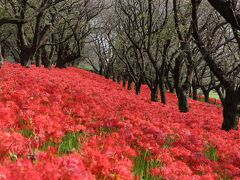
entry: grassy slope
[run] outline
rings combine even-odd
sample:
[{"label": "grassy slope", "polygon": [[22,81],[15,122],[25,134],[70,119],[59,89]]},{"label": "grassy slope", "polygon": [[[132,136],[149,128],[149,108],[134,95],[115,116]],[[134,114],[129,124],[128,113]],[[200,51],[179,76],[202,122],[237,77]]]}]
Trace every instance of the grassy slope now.
[{"label": "grassy slope", "polygon": [[215,99],[220,100],[219,96],[216,92],[212,91],[210,93],[210,98],[214,98]]}]

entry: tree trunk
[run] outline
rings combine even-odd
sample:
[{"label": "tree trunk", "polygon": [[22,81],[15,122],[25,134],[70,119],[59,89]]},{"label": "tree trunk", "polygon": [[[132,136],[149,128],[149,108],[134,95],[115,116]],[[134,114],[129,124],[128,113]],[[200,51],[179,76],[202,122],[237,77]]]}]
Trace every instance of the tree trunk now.
[{"label": "tree trunk", "polygon": [[[56,67],[59,68],[66,68],[67,66],[66,62],[68,62],[65,60],[68,60],[68,55],[70,54],[69,50],[70,51],[69,45],[68,44],[64,46],[65,45],[60,44],[62,45],[59,45],[57,52],[57,58]],[[47,52],[44,48],[43,50],[43,54],[46,54],[47,57]]]},{"label": "tree trunk", "polygon": [[120,84],[121,82],[121,76],[119,74],[117,77],[117,83]]},{"label": "tree trunk", "polygon": [[239,108],[238,110],[240,103],[239,96],[240,96],[237,91],[230,90],[226,90],[226,96],[223,105],[223,113],[224,121],[223,119],[222,129],[227,131],[232,130],[230,129],[237,130],[238,129],[239,113]]},{"label": "tree trunk", "polygon": [[1,68],[4,62],[4,58],[1,46],[0,44],[0,68]]},{"label": "tree trunk", "polygon": [[[66,68],[65,57],[65,55],[60,51],[64,51],[64,49],[60,49],[58,53],[56,65],[57,68]],[[46,50],[45,53],[47,54]]]},{"label": "tree trunk", "polygon": [[30,50],[26,48],[24,51],[21,51],[20,56],[21,65],[25,67],[30,67],[30,62],[33,55],[31,51],[32,50]]},{"label": "tree trunk", "polygon": [[205,102],[209,103],[209,92],[205,94],[204,93],[204,98]]},{"label": "tree trunk", "polygon": [[224,17],[227,22],[231,24],[231,25],[239,30],[240,30],[240,25],[239,27],[240,21],[239,14],[235,13],[233,8],[230,2],[232,1],[225,0],[221,0],[217,1],[213,0],[208,0],[208,1],[219,13],[222,17]]},{"label": "tree trunk", "polygon": [[209,95],[210,91],[204,90],[202,90],[204,95],[204,101],[208,103],[209,103]]},{"label": "tree trunk", "polygon": [[[180,78],[181,74],[181,67],[182,69],[181,62],[182,58],[179,56],[181,58],[177,58],[176,63],[174,69],[174,85],[175,87],[178,100],[178,105],[180,113],[181,112],[189,112],[188,99],[187,93],[190,86],[190,84],[186,83],[182,85]],[[188,76],[187,79],[189,78]]]},{"label": "tree trunk", "polygon": [[176,88],[176,89],[178,100],[178,104],[180,112],[189,112],[189,108],[188,104],[187,95],[186,91],[181,87],[180,87]]},{"label": "tree trunk", "polygon": [[163,80],[160,80],[160,89],[161,101],[163,104],[167,104],[166,93],[166,88]]},{"label": "tree trunk", "polygon": [[42,61],[41,54],[41,50],[38,50],[35,56],[35,62],[36,60],[35,64],[36,62],[36,67],[41,67],[42,64],[41,59]]},{"label": "tree trunk", "polygon": [[141,92],[141,88],[142,82],[140,81],[136,83],[135,84],[135,91],[138,96]]},{"label": "tree trunk", "polygon": [[[110,70],[111,72],[109,64],[104,71],[104,77],[107,79],[111,78],[110,77]],[[113,75],[114,77],[114,74]]]},{"label": "tree trunk", "polygon": [[59,68],[66,68],[66,65],[63,58],[61,57],[60,56],[57,60],[56,67]]},{"label": "tree trunk", "polygon": [[112,78],[114,82],[117,82],[117,74],[115,73],[113,64],[111,64],[110,67],[109,72],[111,76],[112,74]]},{"label": "tree trunk", "polygon": [[174,83],[172,83],[169,79],[169,74],[170,70],[169,67],[166,71],[164,77],[165,75],[166,81],[166,85],[168,86],[166,86],[169,91],[169,92],[173,94],[174,93],[174,89],[175,89]]},{"label": "tree trunk", "polygon": [[103,67],[104,66],[100,65],[99,73],[102,77],[103,73]]},{"label": "tree trunk", "polygon": [[115,82],[117,82],[117,79],[115,73],[113,72],[112,80]]},{"label": "tree trunk", "polygon": [[158,102],[158,92],[159,88],[158,85],[154,85],[156,86],[152,88],[151,91],[151,101],[156,102]]},{"label": "tree trunk", "polygon": [[174,88],[175,87],[171,86],[170,86],[169,90],[170,88],[170,93],[174,94],[175,92]]},{"label": "tree trunk", "polygon": [[192,86],[193,93],[192,91],[193,95],[193,100],[198,100],[198,96],[197,87],[196,86]]},{"label": "tree trunk", "polygon": [[133,82],[132,80],[128,80],[128,85],[127,89],[130,90],[132,90]]},{"label": "tree trunk", "polygon": [[1,54],[4,60],[5,58],[6,60],[5,52],[5,48],[2,46],[0,46],[1,48]]},{"label": "tree trunk", "polygon": [[[51,62],[50,57],[49,57],[47,52],[45,48],[43,48],[42,51],[42,62],[45,68],[50,68],[51,66]],[[50,55],[51,57],[51,54]]]},{"label": "tree trunk", "polygon": [[126,88],[126,86],[127,82],[125,78],[123,78],[123,87]]}]

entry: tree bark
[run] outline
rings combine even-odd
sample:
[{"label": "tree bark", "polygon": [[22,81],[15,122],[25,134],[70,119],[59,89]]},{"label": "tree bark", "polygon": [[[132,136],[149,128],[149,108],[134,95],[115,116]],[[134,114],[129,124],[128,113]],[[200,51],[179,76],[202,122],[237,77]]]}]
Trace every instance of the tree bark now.
[{"label": "tree bark", "polygon": [[1,68],[4,62],[4,57],[2,51],[1,44],[0,47],[0,68]]},{"label": "tree bark", "polygon": [[42,63],[41,50],[38,50],[35,56],[35,62],[36,60],[35,64],[36,62],[36,67],[41,67]]},{"label": "tree bark", "polygon": [[135,91],[138,96],[141,92],[141,84],[142,86],[141,82],[137,82],[135,85]]},{"label": "tree bark", "polygon": [[59,68],[66,68],[66,66],[64,62],[64,59],[62,58],[58,58],[57,60],[56,67]]},{"label": "tree bark", "polygon": [[50,57],[49,57],[46,49],[45,48],[44,46],[42,49],[42,64],[43,64],[45,68],[50,68],[51,64],[51,62]]},{"label": "tree bark", "polygon": [[239,30],[240,30],[240,14],[236,13],[236,12],[229,1],[227,0],[208,0],[208,1],[219,13],[222,17],[224,17],[227,22],[231,24],[231,25]]},{"label": "tree bark", "polygon": [[142,80],[143,80],[141,76],[138,81],[138,82],[135,83],[135,91],[138,96],[141,92]]},{"label": "tree bark", "polygon": [[166,89],[165,84],[163,79],[161,78],[159,86],[160,86],[160,93],[161,101],[163,104],[167,104],[166,91]]},{"label": "tree bark", "polygon": [[5,51],[5,47],[4,46],[0,46],[1,48],[1,53],[4,60],[6,58]]},{"label": "tree bark", "polygon": [[104,75],[103,70],[103,66],[101,65],[100,64],[99,73],[102,77],[103,73]]},{"label": "tree bark", "polygon": [[239,109],[238,109],[240,104],[239,97],[239,93],[238,95],[236,91],[229,90],[226,90],[226,96],[223,105],[223,113],[224,121],[223,119],[222,129],[228,131],[232,129],[236,130],[238,129],[239,113]]},{"label": "tree bark", "polygon": [[168,85],[170,93],[174,94],[175,92],[174,85],[171,84],[171,82],[169,82]]},{"label": "tree bark", "polygon": [[159,88],[157,84],[156,86],[151,89],[151,101],[156,102],[158,102],[158,94]]},{"label": "tree bark", "polygon": [[123,87],[126,88],[127,82],[124,76],[123,78]]},{"label": "tree bark", "polygon": [[187,98],[187,94],[185,90],[181,87],[180,87],[176,88],[176,89],[178,100],[178,104],[180,112],[189,112],[189,107]]},{"label": "tree bark", "polygon": [[204,101],[208,103],[209,103],[209,95],[210,91],[206,90],[202,90],[204,95]]},{"label": "tree bark", "polygon": [[21,65],[25,67],[30,67],[30,62],[34,54],[33,53],[32,51],[31,53],[31,49],[27,48],[24,49],[26,50],[21,50],[20,57]]},{"label": "tree bark", "polygon": [[112,76],[112,80],[115,82],[117,82],[117,78],[114,72],[113,72]]},{"label": "tree bark", "polygon": [[[110,77],[111,71],[111,67],[108,65],[104,71],[104,77],[107,79],[111,78]],[[114,73],[112,74],[113,76],[113,80],[114,78]]]},{"label": "tree bark", "polygon": [[198,100],[198,96],[197,87],[196,86],[192,86],[193,93],[192,91],[193,95],[193,100]]},{"label": "tree bark", "polygon": [[117,77],[117,83],[120,84],[121,82],[121,76],[119,74]]},{"label": "tree bark", "polygon": [[132,90],[133,82],[131,79],[129,80],[128,81],[128,85],[127,89],[130,90]]},{"label": "tree bark", "polygon": [[183,56],[181,55],[179,55],[176,60],[174,70],[174,83],[177,96],[178,100],[178,104],[180,112],[189,112],[188,99],[187,93],[190,86],[190,81],[191,83],[190,79],[189,82],[188,81],[190,74],[187,75],[185,83],[182,83],[181,80],[181,73]]}]

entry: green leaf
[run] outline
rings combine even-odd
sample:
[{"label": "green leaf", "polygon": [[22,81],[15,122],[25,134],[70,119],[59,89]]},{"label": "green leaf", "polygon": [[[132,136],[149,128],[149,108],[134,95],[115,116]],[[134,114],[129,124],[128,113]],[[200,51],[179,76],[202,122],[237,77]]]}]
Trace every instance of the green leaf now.
[{"label": "green leaf", "polygon": [[207,158],[215,162],[217,162],[219,160],[218,149],[210,144],[208,144],[204,149],[204,151],[203,152],[206,157]]},{"label": "green leaf", "polygon": [[58,155],[60,156],[64,154],[68,154],[72,152],[76,151],[80,148],[79,137],[82,133],[83,136],[83,133],[75,132],[71,132],[67,134],[62,138],[62,142],[59,144],[58,151]]},{"label": "green leaf", "polygon": [[153,180],[157,179],[159,180],[164,179],[161,177],[157,177],[153,176],[150,174],[150,170],[153,168],[162,168],[162,162],[158,160],[154,159],[150,159],[151,154],[147,151],[143,151],[140,155],[135,158],[134,163],[134,172],[135,176],[137,176],[141,178],[139,179],[149,180]]},{"label": "green leaf", "polygon": [[33,130],[29,129],[24,129],[20,130],[20,132],[23,136],[27,138],[31,138],[35,136],[35,134]]}]

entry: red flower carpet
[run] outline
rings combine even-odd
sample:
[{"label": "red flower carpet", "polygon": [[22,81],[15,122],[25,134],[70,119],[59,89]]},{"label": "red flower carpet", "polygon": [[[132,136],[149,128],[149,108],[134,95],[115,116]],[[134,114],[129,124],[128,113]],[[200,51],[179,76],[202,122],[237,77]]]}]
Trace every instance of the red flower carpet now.
[{"label": "red flower carpet", "polygon": [[102,77],[86,71],[74,68],[62,69],[47,69],[34,67],[27,69],[15,64],[5,64],[0,72],[0,179],[30,179],[34,180],[47,179],[81,179],[85,180],[98,179],[155,179],[178,180],[191,179],[195,180],[228,179],[240,179],[240,135],[239,131],[226,132],[221,130],[222,116],[222,109],[214,105],[203,103],[198,101],[190,100],[190,113],[179,113],[175,94],[167,94],[168,105],[150,102],[150,93],[147,87],[143,87],[141,95],[138,96],[115,83]]}]

